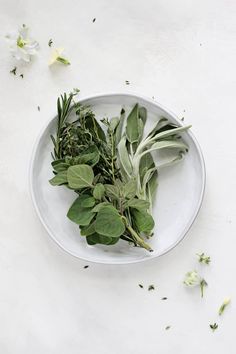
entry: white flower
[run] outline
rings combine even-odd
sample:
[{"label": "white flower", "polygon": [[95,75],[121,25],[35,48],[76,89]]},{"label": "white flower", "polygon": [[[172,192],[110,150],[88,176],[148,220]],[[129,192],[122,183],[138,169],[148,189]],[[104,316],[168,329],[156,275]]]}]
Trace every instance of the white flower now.
[{"label": "white flower", "polygon": [[62,56],[63,51],[64,53],[64,48],[57,48],[53,50],[52,53],[51,57],[49,61],[49,66],[55,63],[55,62],[59,62],[65,65],[70,65],[70,62],[66,58]]},{"label": "white flower", "polygon": [[184,281],[184,284],[188,286],[192,287],[196,286],[200,284],[201,279],[197,272],[197,271],[193,270],[195,271],[193,271],[186,273]]},{"label": "white flower", "polygon": [[191,287],[200,286],[201,293],[201,297],[203,297],[204,293],[204,288],[208,285],[204,278],[200,277],[196,270],[186,273],[185,277],[184,282],[185,285]]},{"label": "white flower", "polygon": [[23,26],[16,32],[12,32],[6,35],[6,38],[8,42],[9,46],[9,48],[13,56],[14,57],[18,60],[23,60],[27,62],[29,62],[32,56],[36,54],[39,47],[39,46],[38,42],[29,37],[28,33],[29,31],[28,27],[25,26],[25,25],[21,25]]}]

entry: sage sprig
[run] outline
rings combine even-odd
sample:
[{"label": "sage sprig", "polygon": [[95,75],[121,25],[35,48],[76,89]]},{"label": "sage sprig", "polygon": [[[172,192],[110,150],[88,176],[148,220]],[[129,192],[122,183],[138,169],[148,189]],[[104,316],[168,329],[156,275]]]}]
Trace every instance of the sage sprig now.
[{"label": "sage sprig", "polygon": [[89,245],[101,244],[108,245],[113,245],[121,239],[152,252],[151,246],[147,243],[147,239],[153,234],[154,222],[151,212],[153,199],[157,185],[158,170],[161,166],[155,164],[152,153],[157,150],[174,149],[176,156],[164,164],[167,165],[180,160],[188,149],[187,145],[183,142],[179,133],[186,131],[189,127],[179,127],[171,123],[165,118],[160,119],[148,135],[144,137],[144,129],[147,117],[146,109],[136,104],[126,118],[123,107],[119,116],[110,119],[104,118],[99,122],[90,108],[73,101],[77,91],[68,95],[65,94],[58,98],[57,105],[58,114],[56,135],[51,137],[54,148],[52,154],[52,165],[54,176],[50,181],[53,186],[62,185],[75,192],[77,197],[66,215],[69,219],[79,225],[81,237],[85,237]]}]

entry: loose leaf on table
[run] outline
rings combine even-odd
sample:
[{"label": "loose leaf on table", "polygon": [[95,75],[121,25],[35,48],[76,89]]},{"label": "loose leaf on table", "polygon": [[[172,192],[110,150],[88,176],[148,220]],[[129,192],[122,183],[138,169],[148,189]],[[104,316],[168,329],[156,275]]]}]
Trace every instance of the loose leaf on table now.
[{"label": "loose leaf on table", "polygon": [[77,189],[89,187],[92,187],[93,180],[94,178],[94,174],[92,169],[90,166],[83,164],[80,165],[70,166],[67,172],[68,183],[70,188]]},{"label": "loose leaf on table", "polygon": [[110,237],[102,235],[100,235],[96,233],[89,235],[86,238],[88,244],[90,245],[101,244],[108,245],[112,245],[118,242],[119,241],[119,237]]},{"label": "loose leaf on table", "polygon": [[112,206],[105,206],[104,208],[100,209],[100,210],[97,215],[95,223],[95,229],[96,233],[107,236],[112,237],[117,237],[121,236],[124,232],[125,230],[125,226],[116,208]]},{"label": "loose leaf on table", "polygon": [[54,186],[58,186],[64,184],[66,184],[68,182],[67,175],[67,171],[60,171],[62,172],[58,172],[50,181],[49,179],[50,184]]},{"label": "loose leaf on table", "polygon": [[[95,214],[92,210],[92,207],[95,203],[95,199],[94,202],[92,201],[93,197],[84,195],[80,195],[75,201],[70,208],[67,214],[67,217],[72,221],[80,225],[89,225]],[[89,207],[85,205],[89,205],[91,207]]]},{"label": "loose leaf on table", "polygon": [[96,184],[94,189],[93,191],[93,195],[95,199],[100,200],[103,198],[105,192],[105,188],[103,184],[101,183],[97,183],[99,184]]},{"label": "loose leaf on table", "polygon": [[134,222],[136,226],[140,233],[141,232],[150,233],[154,227],[154,221],[152,216],[147,212],[142,210],[143,211],[137,210],[132,210],[132,214],[134,218]]}]

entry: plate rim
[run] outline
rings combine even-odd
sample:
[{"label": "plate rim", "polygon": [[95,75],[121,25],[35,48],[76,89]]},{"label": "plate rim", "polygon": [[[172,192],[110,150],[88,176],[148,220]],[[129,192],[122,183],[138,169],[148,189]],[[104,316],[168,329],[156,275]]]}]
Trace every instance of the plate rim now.
[{"label": "plate rim", "polygon": [[[184,240],[196,219],[201,208],[204,196],[206,183],[206,166],[201,147],[192,131],[185,132],[190,136],[196,147],[200,162],[201,168],[201,179],[202,181],[201,190],[198,202],[196,206],[193,214],[188,224],[183,230],[181,235],[178,240],[166,249],[163,253],[141,258],[140,259],[119,261],[115,260],[102,261],[97,259],[90,259],[76,255],[73,251],[69,250],[60,243],[54,236],[52,232],[45,222],[39,210],[34,191],[33,182],[33,177],[34,163],[38,145],[45,131],[57,114],[56,114],[51,118],[49,118],[40,130],[34,143],[30,159],[29,168],[29,186],[31,198],[35,210],[38,217],[51,239],[64,251],[77,259],[79,259],[88,262],[99,264],[122,265],[140,263],[146,261],[150,261],[165,255],[175,248]],[[156,106],[174,118],[178,122],[180,126],[184,126],[183,122],[177,117],[178,116],[155,99],[151,99],[147,96],[132,92],[106,92],[104,93],[92,94],[79,98],[77,102],[82,103],[88,100],[100,98],[119,96],[127,96],[131,98],[141,99],[148,102],[148,103]]]}]

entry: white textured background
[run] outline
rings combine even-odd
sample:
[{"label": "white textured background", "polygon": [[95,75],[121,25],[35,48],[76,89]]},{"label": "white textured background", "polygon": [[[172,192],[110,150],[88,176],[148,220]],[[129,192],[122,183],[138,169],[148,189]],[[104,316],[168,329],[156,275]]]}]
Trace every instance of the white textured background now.
[{"label": "white textured background", "polygon": [[[0,211],[0,354],[157,354],[207,354],[236,354],[235,336],[236,286],[235,282],[236,220],[236,131],[236,0],[67,0],[0,0]],[[82,96],[101,92],[129,90],[151,97],[155,96],[157,100],[191,123],[205,155],[207,170],[207,185],[204,203],[198,218],[185,240],[173,251],[160,259],[138,265],[120,266],[90,265],[89,269],[83,269],[84,263],[66,254],[51,241],[37,218],[30,199],[28,184],[28,169],[32,146],[41,128],[55,112],[55,102],[57,95],[74,87],[80,87]],[[11,58],[3,38],[6,32],[23,23],[30,25],[32,35],[40,42],[41,48],[37,58],[28,66],[18,67],[18,73],[24,73],[24,79],[9,74],[15,63]],[[209,284],[205,298],[201,300],[197,291],[183,288],[182,279],[185,272],[197,267],[195,252],[204,251],[212,256],[212,264],[202,269]],[[51,37],[56,46],[64,46],[72,65],[68,67],[58,66],[51,70],[46,66],[50,50],[47,43]],[[227,295],[232,296],[232,303],[221,318],[217,318],[217,309]],[[157,285],[153,293],[139,288],[137,283]],[[209,324],[217,321],[219,329],[213,334],[209,328]],[[125,86],[125,80],[130,80],[130,86]],[[171,330],[165,331],[166,325],[171,325]],[[159,300],[167,295],[168,301]]]}]

